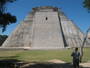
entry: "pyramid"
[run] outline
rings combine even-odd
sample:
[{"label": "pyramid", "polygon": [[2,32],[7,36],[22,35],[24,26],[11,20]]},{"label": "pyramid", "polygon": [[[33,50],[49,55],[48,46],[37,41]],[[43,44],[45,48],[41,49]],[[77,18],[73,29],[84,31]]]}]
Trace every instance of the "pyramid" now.
[{"label": "pyramid", "polygon": [[84,36],[82,32],[73,22],[74,21],[72,21],[66,17],[64,13],[59,8],[50,6],[45,6],[43,7],[37,7],[33,8],[31,12],[26,17],[16,28],[12,33],[7,39],[2,46],[2,47],[7,48],[18,48],[33,49],[59,49],[64,48],[79,47],[81,46],[83,39]]}]

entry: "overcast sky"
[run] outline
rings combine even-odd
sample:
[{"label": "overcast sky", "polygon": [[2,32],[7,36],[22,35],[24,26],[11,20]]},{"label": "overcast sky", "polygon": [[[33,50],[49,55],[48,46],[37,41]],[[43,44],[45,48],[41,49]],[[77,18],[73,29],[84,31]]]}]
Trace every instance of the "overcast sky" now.
[{"label": "overcast sky", "polygon": [[83,1],[84,0],[17,0],[17,1],[11,4],[9,4],[7,5],[8,9],[7,7],[7,12],[9,12],[17,17],[17,22],[14,24],[8,26],[7,29],[3,34],[5,34],[10,35],[11,33],[21,21],[24,21],[22,20],[26,17],[33,7],[42,6],[54,6],[62,9],[62,10],[69,19],[73,20],[76,25],[84,32],[87,30],[90,25],[90,13],[88,13],[88,11],[84,8],[83,7],[83,3],[82,5]]}]

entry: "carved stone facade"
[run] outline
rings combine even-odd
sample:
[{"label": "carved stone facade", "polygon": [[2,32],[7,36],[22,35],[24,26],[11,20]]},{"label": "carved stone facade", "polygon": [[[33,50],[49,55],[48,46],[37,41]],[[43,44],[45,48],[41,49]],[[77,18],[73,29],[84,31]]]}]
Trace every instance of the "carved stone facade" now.
[{"label": "carved stone facade", "polygon": [[33,8],[31,13],[28,14],[28,15],[23,22],[20,23],[17,27],[12,33],[9,37],[5,42],[2,47],[9,48],[19,48],[34,49],[58,49],[68,47],[80,47],[80,46],[82,43],[83,38],[83,34],[80,30],[71,20],[67,18],[61,10],[55,7],[51,7],[47,6],[45,7],[39,7]]}]

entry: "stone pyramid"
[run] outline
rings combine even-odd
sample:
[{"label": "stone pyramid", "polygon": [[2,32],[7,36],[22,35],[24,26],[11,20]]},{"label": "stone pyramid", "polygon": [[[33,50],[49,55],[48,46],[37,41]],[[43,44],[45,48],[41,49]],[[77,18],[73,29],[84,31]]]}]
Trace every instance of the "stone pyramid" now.
[{"label": "stone pyramid", "polygon": [[61,9],[54,7],[49,6],[45,6],[43,7],[39,7],[33,8],[31,12],[26,17],[16,28],[8,38],[2,46],[2,47],[7,48],[17,48],[32,49],[59,49],[67,47],[80,47],[80,46],[82,43],[83,38],[83,34],[80,30],[73,22],[74,21],[72,21],[65,16],[65,15],[61,10]]}]

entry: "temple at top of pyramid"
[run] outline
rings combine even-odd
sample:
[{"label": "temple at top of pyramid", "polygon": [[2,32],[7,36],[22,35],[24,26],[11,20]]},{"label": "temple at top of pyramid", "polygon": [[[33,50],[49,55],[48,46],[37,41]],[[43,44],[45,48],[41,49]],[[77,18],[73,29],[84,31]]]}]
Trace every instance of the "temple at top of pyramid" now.
[{"label": "temple at top of pyramid", "polygon": [[62,9],[56,8],[58,7],[45,6],[43,7],[39,7],[33,8],[31,12],[26,17],[16,28],[12,33],[7,39],[2,46],[2,47],[7,48],[18,48],[33,49],[59,49],[69,47],[69,48],[76,47],[80,47],[82,43],[84,35],[81,31],[71,20],[67,18],[61,10]]}]

